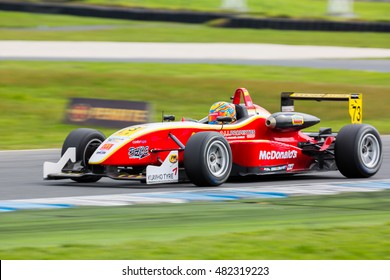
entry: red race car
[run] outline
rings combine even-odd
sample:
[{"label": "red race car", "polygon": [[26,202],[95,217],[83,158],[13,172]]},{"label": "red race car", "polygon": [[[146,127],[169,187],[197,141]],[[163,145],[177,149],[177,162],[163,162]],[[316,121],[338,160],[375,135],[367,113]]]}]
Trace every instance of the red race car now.
[{"label": "red race car", "polygon": [[[83,128],[74,130],[68,135],[63,144],[60,161],[56,163],[44,162],[44,179],[71,179],[77,182],[95,182],[104,177],[120,180],[140,180],[148,184],[169,183],[188,180],[199,186],[215,186],[223,184],[230,176],[263,175],[270,174],[293,174],[314,171],[338,170],[345,176],[350,178],[371,177],[378,171],[382,162],[382,143],[378,131],[370,125],[362,124],[362,94],[315,94],[286,92],[281,95],[282,111],[272,114],[263,108],[253,103],[249,93],[245,88],[239,88],[235,92],[231,103],[219,102],[213,105],[210,115],[201,120],[184,120],[175,123],[173,116],[164,116],[164,122],[131,126],[120,130],[107,138],[97,130]],[[329,128],[322,128],[318,133],[306,133],[301,130],[321,122],[317,117],[294,111],[294,102],[298,99],[327,100],[345,100],[349,102],[349,111],[353,124],[346,125],[336,134]]]}]

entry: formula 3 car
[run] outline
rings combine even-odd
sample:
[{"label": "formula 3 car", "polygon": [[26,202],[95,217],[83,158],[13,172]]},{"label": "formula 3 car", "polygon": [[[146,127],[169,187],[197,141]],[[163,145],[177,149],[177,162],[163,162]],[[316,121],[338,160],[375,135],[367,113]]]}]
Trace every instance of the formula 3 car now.
[{"label": "formula 3 car", "polygon": [[[207,117],[199,121],[190,120],[174,121],[173,115],[164,117],[165,122],[131,126],[120,130],[107,138],[98,130],[83,128],[72,131],[63,142],[60,161],[56,163],[44,162],[44,179],[69,179],[79,182],[95,182],[104,176],[117,180],[139,180],[148,184],[169,183],[188,180],[199,186],[215,186],[223,184],[231,176],[279,174],[295,174],[304,172],[338,170],[348,178],[372,177],[380,168],[382,161],[382,143],[378,132],[372,125],[362,124],[362,94],[314,94],[285,92],[281,94],[282,111],[272,114],[265,109],[253,103],[249,92],[244,88],[238,88],[232,98],[237,114],[237,120],[233,122],[227,117],[219,117],[219,124],[208,124]],[[329,128],[322,128],[317,133],[308,133],[301,131],[320,122],[317,117],[307,114],[294,111],[294,102],[299,99],[348,101],[352,124],[346,125],[336,134]]]}]

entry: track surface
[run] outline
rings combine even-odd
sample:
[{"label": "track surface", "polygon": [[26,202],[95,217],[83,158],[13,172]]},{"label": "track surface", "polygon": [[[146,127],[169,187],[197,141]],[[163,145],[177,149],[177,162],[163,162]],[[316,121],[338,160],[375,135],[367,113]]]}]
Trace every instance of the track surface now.
[{"label": "track surface", "polygon": [[[180,191],[215,190],[219,188],[200,188],[195,186],[190,183],[183,183],[164,185],[155,185],[151,186],[136,182],[122,181],[116,181],[108,179],[103,179],[97,183],[89,184],[82,184],[73,182],[69,180],[51,181],[44,181],[42,178],[42,166],[44,161],[50,161],[54,162],[58,161],[60,154],[60,150],[24,150],[20,151],[0,151],[0,200],[5,200],[60,197],[102,195],[125,194],[154,193]],[[347,183],[356,181],[366,181],[369,185],[371,181],[384,180],[389,181],[390,177],[388,170],[390,170],[390,136],[382,137],[384,156],[381,170],[373,178],[365,179],[351,180],[344,177],[338,172],[334,172],[312,173],[304,175],[298,175],[286,178],[271,177],[267,176],[247,178],[240,178],[234,181],[230,181],[224,184],[223,188],[230,188],[234,189],[255,187],[259,190],[266,189],[270,191],[273,187],[278,188],[282,187],[287,188],[292,185],[317,185],[321,183]]]},{"label": "track surface", "polygon": [[270,65],[283,66],[359,70],[390,72],[390,60],[382,59],[390,57],[390,49],[323,46],[300,46],[273,44],[249,44],[227,43],[138,43],[116,42],[47,42],[25,41],[0,41],[0,60],[38,60],[61,61],[92,61],[135,62],[180,63],[228,64],[249,65]]}]

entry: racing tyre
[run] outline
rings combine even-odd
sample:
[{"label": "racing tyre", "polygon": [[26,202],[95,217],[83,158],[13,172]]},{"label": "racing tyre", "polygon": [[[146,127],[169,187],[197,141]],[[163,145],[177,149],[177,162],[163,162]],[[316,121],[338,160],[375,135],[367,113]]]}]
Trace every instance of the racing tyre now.
[{"label": "racing tyre", "polygon": [[365,125],[352,124],[343,127],[337,135],[335,145],[335,156],[336,164],[340,172],[345,176],[349,178],[364,178],[374,176],[380,168],[382,161],[382,145],[380,136],[377,130],[373,127],[369,125]]},{"label": "racing tyre", "polygon": [[197,186],[217,186],[223,184],[229,177],[232,167],[232,154],[230,146],[226,139],[221,134],[214,132],[201,132],[193,135],[188,141],[184,151],[184,166],[187,177]]},{"label": "racing tyre", "polygon": [[[105,136],[99,131],[92,129],[85,128],[81,128],[72,131],[67,137],[64,142],[62,147],[61,156],[65,153],[68,148],[72,147],[76,147],[76,162],[80,161],[83,168],[85,172],[91,172],[93,167],[87,163],[94,152],[105,139]],[[85,176],[78,178],[70,178],[77,182],[89,183],[90,182],[96,182],[102,178],[98,176]],[[94,169],[99,168],[99,166],[94,167]]]}]

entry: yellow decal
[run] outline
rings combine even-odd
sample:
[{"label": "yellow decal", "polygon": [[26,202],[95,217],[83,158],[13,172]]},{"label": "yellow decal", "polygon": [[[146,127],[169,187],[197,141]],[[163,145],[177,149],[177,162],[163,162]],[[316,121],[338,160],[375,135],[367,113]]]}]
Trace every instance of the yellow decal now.
[{"label": "yellow decal", "polygon": [[177,154],[172,154],[169,159],[170,162],[172,163],[176,163],[178,161],[178,157]]},{"label": "yellow decal", "polygon": [[362,94],[351,94],[349,97],[349,114],[351,118],[351,122],[354,124],[361,124],[362,122],[363,113],[362,112],[363,107],[362,102]]},{"label": "yellow decal", "polygon": [[127,137],[131,135],[144,127],[140,126],[134,126],[136,127],[131,127],[123,129],[114,134],[116,136],[125,136]]},{"label": "yellow decal", "polygon": [[347,100],[350,96],[350,94],[338,94],[320,93],[293,93],[289,96],[295,98],[302,98],[302,99],[306,98],[308,99],[312,99],[312,100],[317,98],[325,100],[328,99],[336,99],[340,100],[342,99]]},{"label": "yellow decal", "polygon": [[290,118],[292,118],[292,125],[302,125],[304,124],[304,120],[303,116],[299,115],[294,115]]}]

